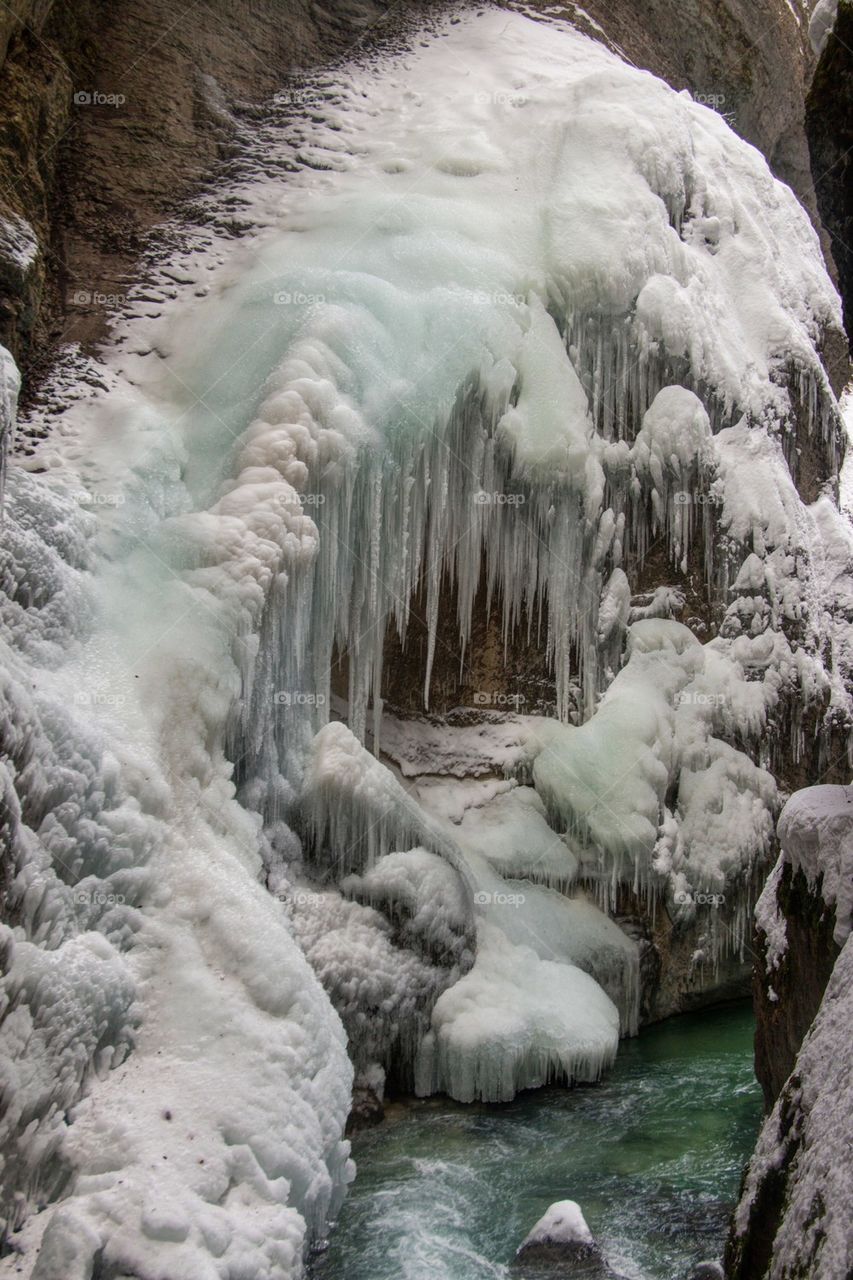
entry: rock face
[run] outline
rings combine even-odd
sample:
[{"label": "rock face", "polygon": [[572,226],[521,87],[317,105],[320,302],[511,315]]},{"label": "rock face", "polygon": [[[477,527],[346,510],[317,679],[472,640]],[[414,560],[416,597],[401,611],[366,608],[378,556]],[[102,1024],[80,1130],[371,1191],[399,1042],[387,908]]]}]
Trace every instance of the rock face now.
[{"label": "rock face", "polygon": [[853,1257],[849,1226],[853,1212],[853,1175],[849,1157],[853,1136],[853,1073],[850,1066],[849,1033],[853,1011],[853,951],[850,940],[853,875],[853,788],[818,786],[793,795],[778,823],[783,851],[757,908],[759,953],[755,993],[757,1011],[756,1064],[769,1110],[748,1170],[727,1251],[726,1273],[730,1280],[837,1280],[850,1274]]},{"label": "rock face", "polygon": [[756,936],[759,959],[754,972],[754,1003],[756,1011],[756,1073],[764,1091],[766,1107],[772,1108],[794,1066],[796,1057],[820,1007],[828,981],[851,927],[850,895],[853,890],[853,788],[825,785],[803,789],[791,798],[780,816],[778,828],[783,851],[758,903]]},{"label": "rock face", "polygon": [[805,125],[811,156],[812,179],[820,217],[828,235],[844,306],[845,326],[849,335],[853,330],[853,225],[853,182],[851,154],[853,150],[853,8],[851,0],[840,0],[834,29],[827,38],[807,97]]},{"label": "rock face", "polygon": [[[59,340],[93,341],[102,335],[110,309],[120,303],[129,280],[139,278],[136,263],[147,232],[180,204],[217,162],[227,161],[240,128],[250,125],[253,105],[290,86],[297,99],[300,71],[353,48],[370,33],[375,38],[387,6],[372,0],[339,4],[324,10],[304,0],[282,6],[267,0],[236,7],[223,0],[178,12],[164,0],[112,4],[91,0],[65,5],[46,0],[25,0],[0,14],[0,98],[5,106],[0,151],[0,338],[28,373]],[[31,246],[26,262],[20,246]]]},{"label": "rock face", "polygon": [[[69,6],[46,0],[24,0],[0,14],[0,91],[5,121],[0,136],[0,342],[9,347],[27,375],[40,367],[59,340],[95,341],[102,335],[109,312],[138,273],[135,264],[150,227],[181,205],[217,163],[228,163],[241,128],[251,128],[257,105],[277,91],[291,92],[298,106],[300,73],[320,61],[356,51],[399,27],[402,18],[437,6],[425,0],[390,6],[378,0],[354,0],[325,8],[300,0],[283,7],[266,0],[235,8],[222,0],[177,12],[164,0],[111,4],[88,0]],[[775,173],[791,185],[817,222],[816,198],[836,237],[842,283],[849,289],[849,264],[843,248],[843,162],[826,181],[811,176],[802,110],[816,59],[807,39],[806,6],[777,0],[732,0],[707,6],[660,0],[638,9],[626,0],[605,4],[592,0],[582,10],[571,6],[564,12],[578,27],[725,114],[739,133],[765,153]],[[810,103],[809,132],[816,167],[828,168],[848,145],[837,130],[843,109],[840,99],[849,4],[843,4],[837,40],[829,43]]]}]

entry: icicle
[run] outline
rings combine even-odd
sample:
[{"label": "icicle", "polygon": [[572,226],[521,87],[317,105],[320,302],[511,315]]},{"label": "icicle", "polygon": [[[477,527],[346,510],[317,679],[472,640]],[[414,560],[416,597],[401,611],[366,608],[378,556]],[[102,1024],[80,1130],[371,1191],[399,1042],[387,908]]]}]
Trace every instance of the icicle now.
[{"label": "icicle", "polygon": [[6,348],[0,345],[0,523],[3,519],[8,458],[14,442],[16,425],[17,403],[20,386],[20,376],[13,358]]}]

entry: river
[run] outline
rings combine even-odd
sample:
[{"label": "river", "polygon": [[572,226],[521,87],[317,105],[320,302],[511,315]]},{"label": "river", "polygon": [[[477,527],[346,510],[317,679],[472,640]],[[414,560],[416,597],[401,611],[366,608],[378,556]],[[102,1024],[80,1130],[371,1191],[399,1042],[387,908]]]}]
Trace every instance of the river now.
[{"label": "river", "polygon": [[483,1280],[509,1276],[514,1250],[551,1202],[568,1197],[579,1202],[612,1267],[631,1280],[683,1280],[697,1260],[719,1257],[743,1167],[754,1142],[761,1111],[760,1091],[752,1069],[752,1016],[748,1005],[737,1005],[671,1019],[622,1044],[616,1066],[600,1085],[569,1090],[554,1088],[526,1093],[505,1106],[459,1105],[443,1097],[391,1104],[385,1124],[356,1135],[353,1144],[358,1173],[325,1252],[315,1259],[312,1280]]}]

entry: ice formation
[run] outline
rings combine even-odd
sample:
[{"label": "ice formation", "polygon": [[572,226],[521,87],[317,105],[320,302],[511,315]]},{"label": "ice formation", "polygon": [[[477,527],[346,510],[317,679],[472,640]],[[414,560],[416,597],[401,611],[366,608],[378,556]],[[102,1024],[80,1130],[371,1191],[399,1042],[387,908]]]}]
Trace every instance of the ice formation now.
[{"label": "ice formation", "polygon": [[[104,624],[104,603],[91,559],[94,518],[78,501],[12,467],[9,478],[2,553],[4,846],[11,856],[10,923],[1,929],[5,966],[0,1062],[3,1097],[3,1218],[12,1232],[32,1209],[59,1199],[60,1208],[28,1217],[15,1241],[26,1272],[45,1280],[85,1280],[95,1260],[112,1273],[145,1276],[216,1266],[223,1275],[247,1265],[259,1276],[297,1273],[307,1232],[318,1232],[339,1201],[349,1172],[341,1132],[349,1104],[350,1072],[342,1029],[287,926],[284,910],[259,882],[262,843],[257,822],[236,804],[226,762],[210,737],[204,777],[192,774],[193,723],[186,726],[187,771],[173,772],[145,711],[166,681],[150,651],[158,630],[139,637],[124,662]],[[203,682],[201,665],[184,688],[183,713],[216,713],[221,667]]]},{"label": "ice formation", "polygon": [[497,926],[483,922],[478,933],[476,959],[472,969],[439,997],[433,1010],[430,1029],[419,1046],[416,1068],[417,1093],[447,1092],[464,1103],[478,1099],[508,1101],[523,1087],[538,1087],[556,1078],[595,1081],[616,1056],[620,1021],[614,1004],[594,980],[578,968],[540,959],[532,949],[512,944]]},{"label": "ice formation", "polygon": [[837,20],[838,0],[818,0],[811,15],[808,31],[810,41],[814,53],[819,57],[823,51]]},{"label": "ice formation", "polygon": [[[767,729],[788,712],[799,751],[807,713],[849,714],[845,682],[822,659],[844,666],[848,550],[831,492],[809,508],[796,492],[795,426],[830,476],[840,449],[837,411],[819,351],[840,310],[805,213],[721,118],[575,32],[492,10],[437,25],[415,49],[320,77],[316,110],[261,129],[262,171],[229,196],[249,209],[255,232],[239,245],[215,240],[169,265],[191,284],[152,319],[150,286],[141,292],[93,392],[57,416],[23,423],[22,454],[10,469],[2,555],[3,763],[13,855],[2,1051],[4,1090],[12,1088],[3,1201],[18,1270],[39,1280],[87,1280],[96,1264],[110,1274],[293,1277],[352,1176],[342,1135],[352,1081],[343,1028],[360,1073],[410,1072],[419,1091],[496,1099],[553,1078],[595,1080],[637,1023],[638,949],[605,914],[624,891],[690,917],[701,893],[735,893],[736,909],[710,926],[715,955],[742,946],[757,861],[768,844],[777,799],[770,769],[793,745]],[[442,603],[454,597],[464,666],[479,592],[500,617],[505,648],[520,634],[540,643],[555,673],[556,717],[476,714],[457,726],[428,715]],[[422,719],[413,727],[384,714],[382,662],[389,627],[405,640],[415,611],[426,628]],[[715,640],[679,621],[694,563],[702,584],[728,607]],[[672,568],[672,583],[634,599],[630,586],[654,554]],[[3,362],[0,426],[8,439],[16,378]]]},{"label": "ice formation", "polygon": [[13,441],[17,411],[17,402],[20,385],[20,377],[14,360],[6,348],[0,345],[0,513],[2,513],[8,457]]}]

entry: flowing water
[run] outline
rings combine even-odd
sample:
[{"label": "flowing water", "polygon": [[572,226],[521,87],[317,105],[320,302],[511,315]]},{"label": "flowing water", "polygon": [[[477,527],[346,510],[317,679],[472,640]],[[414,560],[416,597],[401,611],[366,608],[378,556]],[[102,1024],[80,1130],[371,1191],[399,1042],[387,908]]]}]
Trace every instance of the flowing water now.
[{"label": "flowing water", "polygon": [[687,1015],[642,1032],[638,1038],[623,1043],[616,1066],[601,1085],[568,1091],[555,1088],[528,1093],[503,1106],[461,1106],[443,1098],[390,1107],[387,1123],[356,1136],[353,1146],[359,1172],[325,1253],[315,1261],[314,1280],[476,1280],[508,1276],[516,1247],[552,1201],[567,1198],[578,1200],[612,1267],[631,1280],[683,1280],[696,1261],[720,1256],[741,1173],[754,1142],[761,1111],[760,1092],[752,1071],[752,1011],[744,1005]]}]

